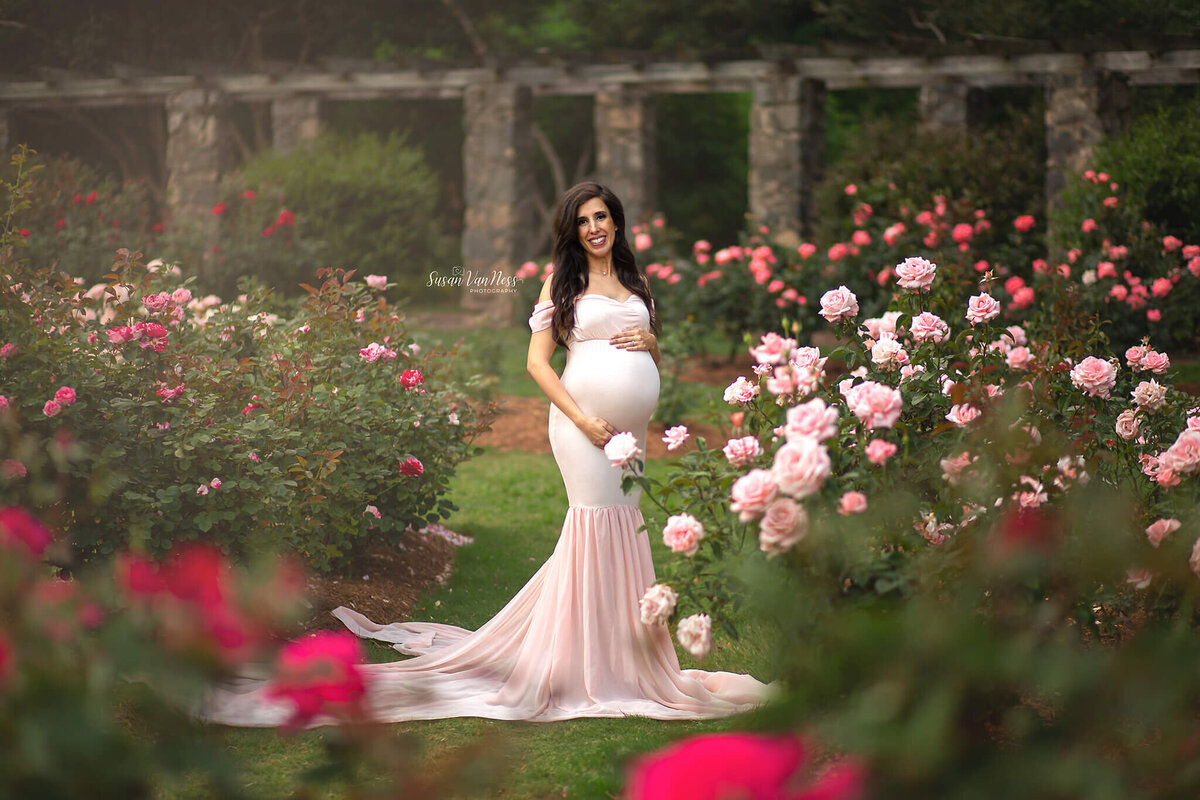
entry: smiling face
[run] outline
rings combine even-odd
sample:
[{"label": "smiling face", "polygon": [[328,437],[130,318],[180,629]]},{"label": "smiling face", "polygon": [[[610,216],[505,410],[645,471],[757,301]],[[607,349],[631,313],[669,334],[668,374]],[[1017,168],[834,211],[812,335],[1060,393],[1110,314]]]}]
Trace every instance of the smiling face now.
[{"label": "smiling face", "polygon": [[580,243],[590,260],[594,259],[607,261],[611,255],[616,232],[615,224],[608,207],[599,197],[594,197],[581,204],[578,209],[576,223]]}]

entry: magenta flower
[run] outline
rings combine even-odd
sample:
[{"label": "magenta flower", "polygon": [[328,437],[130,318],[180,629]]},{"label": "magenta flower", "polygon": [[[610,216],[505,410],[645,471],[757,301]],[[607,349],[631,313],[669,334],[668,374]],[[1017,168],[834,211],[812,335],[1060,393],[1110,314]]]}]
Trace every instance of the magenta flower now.
[{"label": "magenta flower", "polygon": [[348,714],[357,717],[361,712],[361,702],[366,694],[366,682],[361,668],[362,654],[358,638],[346,631],[321,631],[290,642],[282,648],[276,662],[274,676],[266,691],[268,696],[290,701],[295,709],[287,724],[288,728],[295,729],[308,723],[321,713]]},{"label": "magenta flower", "polygon": [[60,404],[54,400],[48,400],[43,407],[43,412],[46,417],[51,418],[57,415],[61,412],[62,408]]}]

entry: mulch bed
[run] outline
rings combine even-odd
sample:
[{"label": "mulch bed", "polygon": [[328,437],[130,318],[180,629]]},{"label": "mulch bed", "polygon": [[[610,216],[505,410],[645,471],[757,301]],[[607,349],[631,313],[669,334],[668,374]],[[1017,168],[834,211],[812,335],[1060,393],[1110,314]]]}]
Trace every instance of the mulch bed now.
[{"label": "mulch bed", "polygon": [[453,564],[456,547],[443,537],[407,531],[398,546],[390,546],[381,542],[371,549],[351,570],[339,575],[311,575],[308,582],[308,602],[311,606],[310,618],[303,623],[304,629],[340,629],[343,625],[328,612],[339,606],[348,606],[376,622],[385,623],[410,620],[412,610],[419,600],[427,596],[448,577]]}]

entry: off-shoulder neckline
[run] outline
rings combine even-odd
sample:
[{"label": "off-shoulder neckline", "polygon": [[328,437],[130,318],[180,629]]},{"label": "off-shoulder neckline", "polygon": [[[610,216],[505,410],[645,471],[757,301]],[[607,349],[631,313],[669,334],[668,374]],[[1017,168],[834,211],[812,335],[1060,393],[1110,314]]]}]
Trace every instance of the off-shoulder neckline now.
[{"label": "off-shoulder neckline", "polygon": [[622,305],[628,302],[632,299],[638,296],[636,293],[632,293],[623,300],[618,300],[605,294],[597,293],[584,293],[579,295],[579,299],[587,298],[590,297],[603,298]]}]

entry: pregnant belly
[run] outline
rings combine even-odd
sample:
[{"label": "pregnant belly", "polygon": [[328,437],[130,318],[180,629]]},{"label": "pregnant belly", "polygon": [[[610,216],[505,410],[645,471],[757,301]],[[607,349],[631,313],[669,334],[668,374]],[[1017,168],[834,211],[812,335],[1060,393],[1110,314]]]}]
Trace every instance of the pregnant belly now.
[{"label": "pregnant belly", "polygon": [[614,347],[605,340],[587,340],[573,344],[562,377],[562,383],[585,415],[603,417],[618,429],[637,432],[639,436],[653,412],[657,402],[659,390],[659,374],[652,357],[646,351],[626,351]]}]

